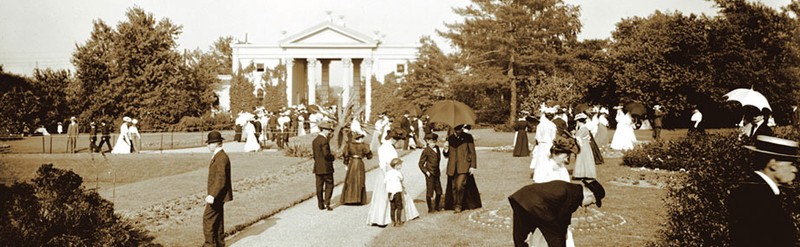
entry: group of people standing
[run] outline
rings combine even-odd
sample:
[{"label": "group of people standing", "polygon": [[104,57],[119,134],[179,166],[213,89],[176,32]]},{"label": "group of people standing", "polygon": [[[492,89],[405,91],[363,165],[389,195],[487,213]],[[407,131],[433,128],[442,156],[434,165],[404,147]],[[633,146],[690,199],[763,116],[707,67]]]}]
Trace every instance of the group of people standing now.
[{"label": "group of people standing", "polygon": [[[370,144],[364,143],[366,132],[351,129],[352,139],[347,142],[342,155],[346,171],[346,175],[341,198],[341,205],[369,205],[366,223],[374,226],[401,225],[405,222],[419,217],[419,213],[404,186],[404,177],[401,171],[403,160],[399,158],[397,150],[403,148],[399,143],[417,135],[403,130],[404,126],[402,118],[397,124],[393,124],[394,118],[382,113],[376,123],[376,129],[373,133],[373,138]],[[481,201],[473,175],[478,166],[473,137],[468,133],[469,125],[458,125],[452,129],[443,150],[438,146],[439,136],[431,131],[425,135],[424,146],[418,165],[426,180],[426,200],[429,214],[444,209],[458,212],[481,207]],[[331,198],[333,187],[333,163],[335,156],[331,153],[329,143],[332,127],[329,122],[323,122],[318,125],[320,131],[312,143],[316,180],[318,209],[332,211]],[[373,187],[372,197],[368,202],[364,160],[372,158],[376,152],[378,157],[379,171]],[[448,158],[446,171],[447,177],[447,187],[443,194],[440,172],[440,163],[443,158]]]},{"label": "group of people standing", "polygon": [[317,125],[319,122],[329,120],[329,118],[320,112],[309,112],[307,108],[301,105],[280,109],[277,114],[272,112],[261,109],[257,110],[255,115],[242,124],[237,123],[234,127],[235,131],[234,140],[240,142],[245,142],[245,152],[254,152],[259,150],[266,145],[266,141],[272,141],[281,149],[285,148],[288,143],[289,138],[295,136],[302,136],[311,133],[318,133],[320,130]]}]

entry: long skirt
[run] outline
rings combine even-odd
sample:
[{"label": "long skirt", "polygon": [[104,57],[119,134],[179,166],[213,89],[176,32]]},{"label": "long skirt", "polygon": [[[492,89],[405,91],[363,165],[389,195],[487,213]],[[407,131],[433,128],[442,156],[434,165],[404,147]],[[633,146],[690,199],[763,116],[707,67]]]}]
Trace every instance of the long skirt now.
[{"label": "long skirt", "polygon": [[602,155],[602,153],[593,135],[590,132],[590,143],[596,166],[604,163],[604,159]]},{"label": "long skirt", "polygon": [[609,142],[609,136],[608,127],[604,125],[598,123],[598,127],[597,132],[595,136],[596,144],[597,144],[599,148],[605,148],[608,146]]},{"label": "long skirt", "polygon": [[130,142],[125,136],[121,135],[118,138],[116,143],[114,147],[111,152],[111,153],[120,154],[127,154],[131,153],[131,149]]},{"label": "long skirt", "polygon": [[362,205],[367,203],[366,197],[365,178],[365,166],[362,160],[357,158],[352,158],[348,167],[341,197],[341,204],[349,204]]},{"label": "long skirt", "polygon": [[[467,210],[481,208],[482,204],[479,191],[478,189],[473,175],[468,175],[463,189],[464,195],[462,201],[462,210]],[[444,206],[445,210],[454,210],[455,206],[453,190],[453,184],[454,176],[448,176],[447,182],[447,186],[445,192],[445,202]]]},{"label": "long skirt", "polygon": [[[385,176],[383,172],[379,172],[372,195],[367,221],[367,225],[371,225],[384,226],[389,225],[392,221],[390,213],[390,205],[386,188],[386,185],[384,181]],[[414,205],[413,198],[404,190],[403,200],[404,212],[403,210],[404,221],[409,221],[419,217],[419,213]]]},{"label": "long skirt", "polygon": [[527,132],[523,131],[516,131],[515,134],[514,148],[513,153],[513,157],[526,157],[530,155],[530,151],[528,145],[528,137]]},{"label": "long skirt", "polygon": [[594,157],[592,150],[590,146],[590,142],[585,142],[580,145],[580,151],[577,155],[574,169],[573,174],[574,179],[592,179],[596,178],[596,171]]}]

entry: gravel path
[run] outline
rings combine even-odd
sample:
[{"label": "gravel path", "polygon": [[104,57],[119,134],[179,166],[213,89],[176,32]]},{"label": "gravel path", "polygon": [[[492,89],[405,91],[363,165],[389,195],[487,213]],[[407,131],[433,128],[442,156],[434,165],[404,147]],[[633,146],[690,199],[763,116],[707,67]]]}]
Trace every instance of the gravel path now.
[{"label": "gravel path", "polygon": [[[354,206],[342,205],[338,204],[341,194],[342,184],[334,188],[332,200],[334,211],[322,211],[317,208],[316,197],[314,197],[258,223],[226,240],[230,246],[367,246],[384,228],[369,226],[365,223],[370,205]],[[402,157],[404,161],[402,172],[405,177],[404,185],[411,196],[417,199],[425,190],[425,184],[424,177],[417,166],[421,150],[416,150]],[[381,169],[374,169],[366,174],[366,182],[367,190],[370,197],[377,176]],[[417,201],[415,203],[423,218],[427,209],[424,202]],[[413,220],[407,224],[414,224],[417,220]]]}]

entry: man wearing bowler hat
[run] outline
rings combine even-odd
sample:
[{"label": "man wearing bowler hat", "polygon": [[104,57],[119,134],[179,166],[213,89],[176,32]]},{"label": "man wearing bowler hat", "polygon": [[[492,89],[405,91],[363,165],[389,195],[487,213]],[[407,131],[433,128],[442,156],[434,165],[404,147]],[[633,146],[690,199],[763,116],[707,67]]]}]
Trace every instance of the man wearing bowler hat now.
[{"label": "man wearing bowler hat", "polygon": [[318,208],[321,210],[333,211],[330,205],[333,188],[333,172],[334,174],[333,162],[335,158],[330,149],[329,140],[330,135],[333,130],[331,123],[327,122],[322,122],[317,126],[320,130],[319,134],[312,142],[312,147],[314,162],[314,166],[313,171],[316,176],[316,192],[318,203]]},{"label": "man wearing bowler hat", "polygon": [[790,213],[783,209],[781,205],[781,195],[778,185],[787,185],[792,183],[798,170],[794,163],[798,158],[798,142],[769,136],[758,135],[753,146],[744,146],[753,152],[752,164],[755,171],[749,177],[733,190],[727,200],[729,230],[731,239],[731,246],[796,246],[797,240],[794,224]]},{"label": "man wearing bowler hat", "polygon": [[513,211],[513,232],[514,246],[529,246],[525,241],[529,234],[533,233],[536,229],[540,229],[549,247],[559,247],[566,246],[567,229],[571,221],[571,215],[580,206],[588,206],[595,203],[599,208],[605,195],[605,191],[601,184],[595,180],[591,181],[584,180],[582,185],[558,180],[548,182],[531,184],[523,187],[514,193],[508,198]]},{"label": "man wearing bowler hat", "polygon": [[212,131],[208,134],[207,145],[212,154],[210,163],[207,184],[207,195],[205,199],[206,204],[203,216],[203,230],[205,238],[204,246],[225,246],[224,235],[224,216],[223,209],[224,203],[228,202],[232,200],[231,166],[229,158],[222,147],[223,138],[218,131]]}]

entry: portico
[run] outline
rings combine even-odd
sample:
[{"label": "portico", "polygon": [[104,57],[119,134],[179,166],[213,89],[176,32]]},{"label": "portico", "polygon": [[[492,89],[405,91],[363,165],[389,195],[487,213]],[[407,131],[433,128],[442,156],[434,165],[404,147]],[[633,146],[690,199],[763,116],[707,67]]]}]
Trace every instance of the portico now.
[{"label": "portico", "polygon": [[[262,74],[270,69],[283,64],[286,69],[286,92],[288,105],[309,104],[327,105],[332,104],[344,105],[351,104],[366,106],[365,117],[369,119],[372,102],[370,78],[374,77],[380,82],[386,74],[392,73],[401,76],[407,73],[406,65],[415,60],[418,45],[385,45],[381,37],[372,37],[348,28],[344,24],[325,21],[301,32],[283,39],[277,45],[233,44],[233,70],[253,64],[257,69],[248,77],[252,79],[257,91],[267,83],[275,85],[278,81],[262,81]],[[334,63],[336,68],[332,70]]]}]

